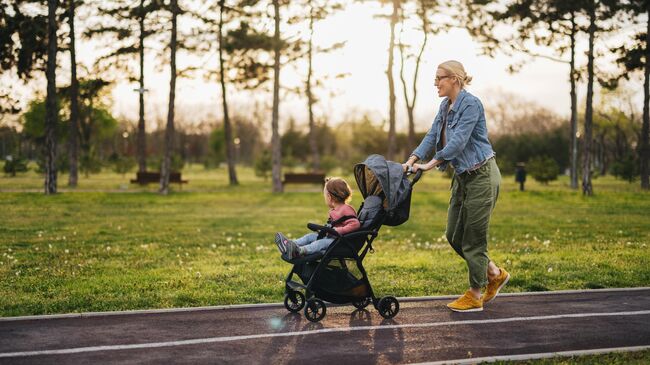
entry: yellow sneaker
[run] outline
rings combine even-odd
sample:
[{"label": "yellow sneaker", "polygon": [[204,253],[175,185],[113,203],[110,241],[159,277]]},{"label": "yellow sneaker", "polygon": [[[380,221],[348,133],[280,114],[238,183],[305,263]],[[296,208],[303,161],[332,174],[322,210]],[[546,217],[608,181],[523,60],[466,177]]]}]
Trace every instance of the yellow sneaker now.
[{"label": "yellow sneaker", "polygon": [[483,296],[483,303],[486,303],[493,299],[499,292],[508,282],[510,278],[510,274],[504,269],[500,268],[501,273],[497,278],[487,284],[486,290]]},{"label": "yellow sneaker", "polygon": [[465,294],[454,301],[448,304],[447,303],[447,307],[453,311],[460,312],[474,312],[483,310],[483,301],[480,299],[475,299],[472,293],[468,290]]}]

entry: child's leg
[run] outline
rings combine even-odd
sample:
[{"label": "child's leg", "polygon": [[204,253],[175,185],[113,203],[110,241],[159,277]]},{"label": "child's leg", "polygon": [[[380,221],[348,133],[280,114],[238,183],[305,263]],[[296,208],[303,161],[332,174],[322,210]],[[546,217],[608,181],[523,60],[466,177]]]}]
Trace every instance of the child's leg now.
[{"label": "child's leg", "polygon": [[334,240],[333,238],[322,238],[324,239],[316,240],[308,244],[303,246],[300,248],[301,252],[302,255],[303,253],[307,255],[315,253],[321,251],[325,251],[330,245]]},{"label": "child's leg", "polygon": [[310,233],[293,241],[295,242],[297,246],[305,246],[317,240],[318,234],[316,233]]}]

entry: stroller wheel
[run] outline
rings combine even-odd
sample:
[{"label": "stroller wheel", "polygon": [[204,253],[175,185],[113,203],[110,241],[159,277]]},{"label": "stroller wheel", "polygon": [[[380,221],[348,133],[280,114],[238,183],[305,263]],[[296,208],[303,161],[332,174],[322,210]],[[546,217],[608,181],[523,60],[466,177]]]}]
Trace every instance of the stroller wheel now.
[{"label": "stroller wheel", "polygon": [[285,308],[289,311],[295,313],[299,312],[304,307],[305,303],[305,296],[301,292],[295,291],[289,291],[286,295],[285,293],[284,304]]},{"label": "stroller wheel", "polygon": [[309,299],[306,304],[304,311],[305,316],[309,321],[313,322],[317,322],[324,318],[326,314],[326,307],[323,301],[319,299]]},{"label": "stroller wheel", "polygon": [[371,302],[371,298],[367,297],[360,300],[352,302],[353,306],[358,309],[363,309],[368,306]]},{"label": "stroller wheel", "polygon": [[378,308],[380,315],[384,318],[389,319],[395,317],[399,311],[399,303],[396,298],[391,296],[387,296],[380,299],[378,304]]}]

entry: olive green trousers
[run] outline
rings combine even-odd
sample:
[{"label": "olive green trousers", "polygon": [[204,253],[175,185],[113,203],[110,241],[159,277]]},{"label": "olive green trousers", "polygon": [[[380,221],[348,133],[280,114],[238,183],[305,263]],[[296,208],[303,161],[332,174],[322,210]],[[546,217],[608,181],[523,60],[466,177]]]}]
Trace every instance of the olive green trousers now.
[{"label": "olive green trousers", "polygon": [[482,166],[476,170],[454,175],[451,187],[451,196],[449,206],[446,233],[447,240],[456,252],[465,259],[469,270],[469,283],[471,288],[482,288],[488,284],[487,271],[489,261],[487,244],[488,240],[488,229],[490,218],[498,197],[501,177],[495,158],[491,158]]}]

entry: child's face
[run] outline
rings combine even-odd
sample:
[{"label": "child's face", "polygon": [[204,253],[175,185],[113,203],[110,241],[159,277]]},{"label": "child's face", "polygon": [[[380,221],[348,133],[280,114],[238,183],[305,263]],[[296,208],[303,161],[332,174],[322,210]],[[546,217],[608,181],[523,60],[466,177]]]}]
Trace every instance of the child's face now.
[{"label": "child's face", "polygon": [[324,199],[327,206],[331,208],[333,205],[332,198],[330,194],[329,193],[325,187],[323,190]]}]

